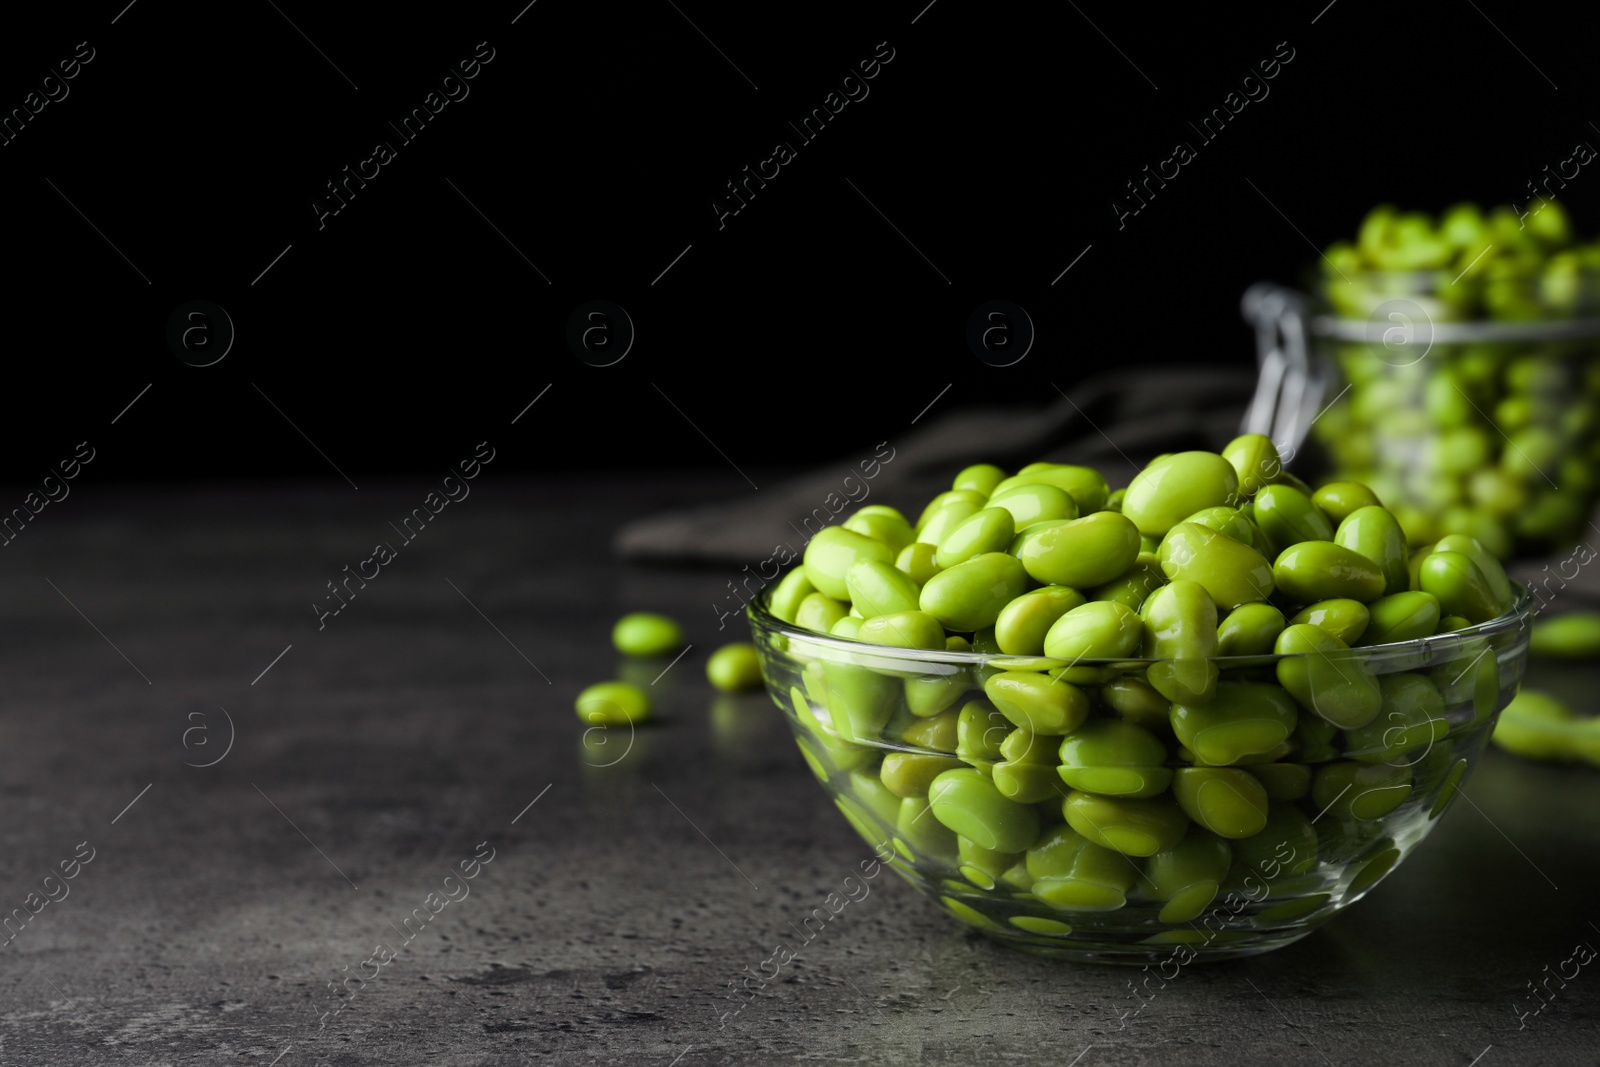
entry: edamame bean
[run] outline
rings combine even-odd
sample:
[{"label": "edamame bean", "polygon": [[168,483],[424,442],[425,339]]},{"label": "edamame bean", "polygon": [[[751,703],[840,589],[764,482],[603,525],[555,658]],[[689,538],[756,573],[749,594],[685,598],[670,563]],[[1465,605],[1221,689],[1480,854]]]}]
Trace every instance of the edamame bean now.
[{"label": "edamame bean", "polygon": [[1435,684],[1427,676],[1416,674],[1395,674],[1378,677],[1382,701],[1379,715],[1364,726],[1346,731],[1346,755],[1353,760],[1371,763],[1380,762],[1393,764],[1403,760],[1408,764],[1415,763],[1423,754],[1409,755],[1446,739],[1450,724],[1446,717],[1444,700]]},{"label": "edamame bean", "polygon": [[646,612],[634,612],[624,616],[613,626],[612,641],[618,651],[630,656],[646,658],[675,653],[683,647],[684,635],[680,624],[665,615]]},{"label": "edamame bean", "polygon": [[1075,790],[1063,801],[1063,814],[1068,825],[1091,842],[1129,856],[1150,856],[1181,841],[1190,820],[1173,800],[1164,797],[1140,799],[1106,797]]},{"label": "edamame bean", "polygon": [[1378,599],[1385,592],[1386,580],[1378,565],[1352,550],[1328,541],[1300,541],[1284,549],[1273,564],[1272,571],[1277,588],[1293,601],[1303,604],[1332,599],[1351,599],[1365,603]]},{"label": "edamame bean", "polygon": [[1192,820],[1220,837],[1235,839],[1253,836],[1265,828],[1268,809],[1268,796],[1261,783],[1246,770],[1226,767],[1192,767],[1178,769],[1173,776],[1173,793],[1182,811]]},{"label": "edamame bean", "polygon": [[1360,555],[1377,565],[1384,578],[1383,594],[1392,595],[1409,590],[1408,552],[1405,534],[1394,514],[1378,506],[1363,506],[1353,511],[1341,521],[1334,538],[1335,543]]},{"label": "edamame bean", "polygon": [[1139,532],[1128,519],[1116,512],[1096,512],[1079,519],[1046,521],[1026,530],[1012,547],[1012,552],[1031,578],[1041,583],[1063,585],[1078,589],[1098,586],[1122,575],[1137,559],[1140,549]]},{"label": "edamame bean", "polygon": [[1075,499],[1063,489],[1056,486],[1039,483],[1018,484],[989,498],[989,507],[1004,508],[1011,513],[1017,531],[1037,521],[1079,518],[1079,510]]},{"label": "edamame bean", "polygon": [[1524,688],[1503,711],[1492,736],[1497,746],[1525,758],[1565,762],[1584,761],[1600,767],[1600,719],[1580,716],[1571,708],[1548,694]]},{"label": "edamame bean", "polygon": [[[1184,522],[1197,524],[1225,535],[1243,544],[1253,546],[1256,542],[1257,531],[1252,520],[1236,507],[1217,506],[1201,510],[1187,517]],[[1169,531],[1163,541],[1171,537],[1173,531]]]},{"label": "edamame bean", "polygon": [[924,508],[914,528],[914,532],[920,534],[932,517],[947,505],[958,502],[968,505],[966,515],[986,505],[987,494],[968,489],[946,491],[936,496]]},{"label": "edamame bean", "polygon": [[929,786],[929,805],[935,819],[944,826],[984,848],[1004,852],[1022,852],[1032,844],[1039,831],[1039,816],[1033,808],[1006,798],[991,782],[971,767],[943,771]]},{"label": "edamame bean", "polygon": [[1048,484],[1064,490],[1073,498],[1081,515],[1087,515],[1103,509],[1110,495],[1109,485],[1103,475],[1093,468],[1071,465],[1042,463],[1026,466],[1015,475],[996,486],[994,494],[999,494],[1017,485],[1028,484]]},{"label": "edamame bean", "polygon": [[1020,860],[1019,854],[1002,852],[984,848],[965,838],[958,836],[958,848],[959,870],[969,881],[983,889],[992,889],[1007,870]]},{"label": "edamame bean", "polygon": [[1290,804],[1272,804],[1269,808],[1265,825],[1260,832],[1250,837],[1231,841],[1230,845],[1234,858],[1233,873],[1243,880],[1253,876],[1270,884],[1288,877],[1304,874],[1317,862],[1319,842],[1315,827],[1298,808]]},{"label": "edamame bean", "polygon": [[1366,506],[1382,506],[1378,497],[1367,485],[1352,481],[1335,481],[1324,484],[1312,494],[1312,501],[1334,524],[1340,524],[1355,511]]},{"label": "edamame bean", "polygon": [[1473,623],[1481,623],[1493,618],[1499,613],[1499,605],[1488,579],[1474,561],[1463,553],[1448,551],[1434,551],[1424,558],[1419,569],[1419,583],[1422,590],[1432,593],[1439,599],[1442,612],[1463,617]]},{"label": "edamame bean", "polygon": [[912,862],[931,861],[954,865],[958,857],[958,835],[941,823],[936,816],[930,816],[931,802],[924,797],[908,797],[902,799],[896,822],[897,836],[894,843],[897,852]]},{"label": "edamame bean", "polygon": [[970,764],[981,765],[983,769],[1002,758],[1001,745],[1007,735],[1016,727],[986,700],[973,698],[965,703],[958,714],[956,752],[958,758]]},{"label": "edamame bean", "polygon": [[1031,880],[1030,893],[1053,907],[1076,911],[1108,911],[1123,907],[1139,872],[1123,855],[1089,841],[1066,825],[1057,825],[1044,833],[1038,843],[1028,851],[1027,871]]},{"label": "edamame bean", "polygon": [[1328,518],[1316,506],[1308,494],[1286,484],[1274,484],[1263,487],[1254,497],[1253,519],[1271,544],[1281,550],[1305,541],[1331,541],[1334,536],[1334,529]]},{"label": "edamame bean", "polygon": [[1308,605],[1288,621],[1292,625],[1306,623],[1316,625],[1350,646],[1356,645],[1368,626],[1370,617],[1368,609],[1363,603],[1349,599],[1337,598],[1321,601]]},{"label": "edamame bean", "polygon": [[1087,695],[1077,685],[1042,674],[1019,671],[1006,671],[990,677],[984,684],[985,695],[1004,716],[1018,727],[1038,733],[1066,734],[1080,726],[1089,715],[1090,705]]},{"label": "edamame bean", "polygon": [[1509,610],[1515,599],[1515,594],[1511,583],[1498,559],[1473,537],[1460,534],[1451,534],[1441,538],[1434,548],[1435,552],[1457,552],[1471,559],[1483,574],[1493,596],[1497,615]]},{"label": "edamame bean", "polygon": [[794,623],[797,627],[827,634],[836,622],[848,615],[849,606],[819,591],[810,594],[801,601],[795,614]]},{"label": "edamame bean", "polygon": [[902,549],[895,559],[895,567],[906,574],[920,587],[941,570],[936,560],[937,549],[935,545],[919,541],[911,544]]},{"label": "edamame bean", "polygon": [[955,526],[939,541],[935,559],[940,568],[948,569],[986,553],[1003,553],[1008,549],[1015,534],[1014,520],[1011,512],[1002,507],[986,507],[975,512]]},{"label": "edamame bean", "polygon": [[1060,780],[1076,790],[1107,796],[1138,798],[1153,797],[1165,791],[1172,781],[1172,771],[1165,766],[1167,755],[1165,746],[1156,735],[1131,722],[1121,719],[1099,719],[1085,723],[1061,740],[1058,750]]},{"label": "edamame bean", "polygon": [[1043,649],[1046,656],[1075,662],[1082,659],[1117,659],[1132,656],[1138,649],[1144,634],[1144,626],[1137,613],[1117,601],[1096,601],[1078,605],[1060,615],[1050,627],[1043,641]]},{"label": "edamame bean", "polygon": [[1174,703],[1171,708],[1170,721],[1174,734],[1202,763],[1218,766],[1264,761],[1280,750],[1294,730],[1299,717],[1295,702],[1281,686],[1263,682],[1226,681],[1217,683],[1213,700],[1199,704]]},{"label": "edamame bean", "polygon": [[916,582],[907,574],[886,561],[869,559],[858,561],[851,566],[846,576],[848,598],[866,620],[881,615],[918,610],[921,589]]},{"label": "edamame bean", "polygon": [[1006,553],[989,551],[936,574],[921,588],[920,608],[933,616],[949,630],[968,632],[994,626],[1002,609],[1025,590],[1028,575],[1019,561]]},{"label": "edamame bean", "polygon": [[883,505],[869,505],[860,509],[842,524],[843,528],[865,535],[888,545],[892,552],[898,553],[914,541],[915,534],[907,519],[896,509]]},{"label": "edamame bean", "polygon": [[1142,653],[1147,658],[1162,659],[1147,670],[1148,681],[1161,694],[1178,703],[1202,703],[1210,699],[1217,683],[1218,669],[1213,660],[1218,640],[1216,606],[1205,588],[1192,580],[1178,579],[1156,591],[1146,602],[1141,612],[1146,625]]},{"label": "edamame bean", "polygon": [[1171,528],[1160,545],[1158,556],[1163,571],[1168,578],[1196,581],[1203,586],[1219,609],[1230,610],[1242,604],[1265,601],[1274,589],[1273,568],[1262,555],[1249,545],[1197,523],[1183,522]]},{"label": "edamame bean", "polygon": [[962,491],[964,495],[950,501],[934,511],[916,531],[916,540],[937,545],[954,529],[971,516],[985,507],[985,499],[970,491]]},{"label": "edamame bean", "polygon": [[823,692],[834,732],[847,741],[878,741],[886,725],[901,706],[903,698],[900,680],[848,662],[829,661],[822,664]]},{"label": "edamame bean", "polygon": [[1382,700],[1377,680],[1371,670],[1359,657],[1351,655],[1345,643],[1318,627],[1307,623],[1287,627],[1279,637],[1274,651],[1285,658],[1278,661],[1276,671],[1279,682],[1300,705],[1333,724],[1347,730],[1364,726],[1377,716]]},{"label": "edamame bean", "polygon": [[1546,619],[1541,618],[1533,624],[1530,640],[1530,654],[1544,658],[1578,660],[1600,657],[1600,612],[1586,611],[1576,611]]},{"label": "edamame bean", "polygon": [[1280,454],[1271,439],[1261,434],[1247,434],[1237,437],[1224,448],[1221,454],[1236,471],[1238,499],[1252,498],[1261,487],[1276,480],[1283,470]]},{"label": "edamame bean", "polygon": [[1159,537],[1185,518],[1204,508],[1236,503],[1240,478],[1227,458],[1213,453],[1193,451],[1173,454],[1151,462],[1130,481],[1124,498],[1122,514],[1131,520],[1141,534]]},{"label": "edamame bean", "polygon": [[1380,763],[1341,762],[1323,765],[1314,773],[1311,798],[1319,809],[1334,815],[1364,821],[1375,820],[1394,811],[1408,798],[1412,790],[1412,774],[1409,766]]},{"label": "edamame bean", "polygon": [[1199,917],[1212,903],[1232,861],[1232,853],[1226,841],[1198,826],[1191,826],[1182,841],[1149,857],[1139,884],[1145,894],[1164,904],[1158,917],[1163,923],[1176,924],[1187,923]]},{"label": "edamame bean", "polygon": [[1217,654],[1221,656],[1263,656],[1272,654],[1276,640],[1287,624],[1282,612],[1271,604],[1253,603],[1238,606],[1219,623]]},{"label": "edamame bean", "polygon": [[995,639],[1001,651],[1008,655],[1036,656],[1045,654],[1045,638],[1055,621],[1071,610],[1084,604],[1084,597],[1074,589],[1062,586],[1048,586],[1024,594],[1012,600],[1000,613],[995,623]]},{"label": "edamame bean", "polygon": [[948,707],[929,716],[919,718],[901,730],[901,739],[908,744],[943,754],[955,752],[959,742],[959,709]]},{"label": "edamame bean", "polygon": [[610,681],[590,685],[580,692],[574,704],[579,718],[592,726],[612,727],[629,725],[645,721],[651,716],[652,706],[648,694],[638,687],[624,682]]},{"label": "edamame bean", "polygon": [[885,755],[880,770],[880,775],[883,785],[898,797],[925,797],[929,795],[930,783],[941,773],[964,766],[959,760],[947,757],[905,752],[892,752]]},{"label": "edamame bean", "polygon": [[956,475],[952,485],[953,490],[971,490],[991,497],[995,488],[1007,477],[1004,470],[992,464],[980,463],[965,468]]},{"label": "edamame bean", "polygon": [[1092,601],[1115,601],[1137,612],[1151,593],[1166,583],[1166,578],[1160,566],[1159,558],[1154,554],[1141,551],[1132,566],[1116,579],[1085,591],[1087,598]]},{"label": "edamame bean", "polygon": [[808,543],[804,554],[803,565],[808,578],[817,590],[836,600],[848,598],[846,576],[851,566],[859,560],[870,559],[891,562],[895,554],[885,543],[841,527],[830,526],[822,529]]},{"label": "edamame bean", "polygon": [[706,676],[713,686],[727,692],[757,689],[764,683],[758,652],[753,645],[745,642],[734,642],[722,646],[709,657],[706,666]]},{"label": "edamame bean", "polygon": [[816,591],[802,566],[790,571],[775,587],[768,605],[770,612],[776,617],[787,623],[795,624],[799,607],[806,597]]},{"label": "edamame bean", "polygon": [[1124,676],[1101,685],[1100,698],[1123,719],[1160,735],[1170,733],[1169,712],[1170,702],[1146,682],[1137,678]]},{"label": "edamame bean", "polygon": [[1368,605],[1369,622],[1358,643],[1367,646],[1414,640],[1435,633],[1440,622],[1440,604],[1437,597],[1425,591],[1415,590],[1387,595]]},{"label": "edamame bean", "polygon": [[864,642],[900,648],[944,651],[945,647],[945,634],[939,620],[929,613],[919,610],[909,610],[874,616],[863,621],[858,631],[856,639]]}]

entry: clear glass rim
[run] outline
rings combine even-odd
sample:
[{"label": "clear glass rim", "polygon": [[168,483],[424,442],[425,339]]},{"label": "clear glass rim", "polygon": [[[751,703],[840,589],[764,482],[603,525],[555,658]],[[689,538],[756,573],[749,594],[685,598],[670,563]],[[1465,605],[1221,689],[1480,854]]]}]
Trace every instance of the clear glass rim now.
[{"label": "clear glass rim", "polygon": [[[913,649],[870,643],[804,629],[777,618],[767,607],[773,590],[767,589],[758,594],[746,607],[746,615],[754,631],[784,636],[853,655],[866,655],[911,663],[977,667],[1027,661],[1029,671],[1046,671],[1066,668],[1135,670],[1162,663],[1195,663],[1197,658],[1144,658],[1134,657],[1067,660],[1045,656]],[[1396,658],[1449,651],[1467,640],[1500,635],[1515,630],[1525,630],[1538,602],[1527,583],[1511,579],[1519,594],[1510,611],[1495,618],[1460,629],[1399,642],[1351,646],[1347,654],[1384,658]],[[1223,668],[1260,667],[1325,653],[1310,652],[1245,656],[1213,656],[1203,660]]]}]

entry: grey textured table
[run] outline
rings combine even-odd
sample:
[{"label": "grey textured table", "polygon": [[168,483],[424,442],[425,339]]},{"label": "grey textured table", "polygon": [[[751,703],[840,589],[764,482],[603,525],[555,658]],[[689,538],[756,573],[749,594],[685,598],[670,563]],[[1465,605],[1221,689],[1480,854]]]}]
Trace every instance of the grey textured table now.
[{"label": "grey textured table", "polygon": [[[1600,774],[1527,765],[1493,752],[1434,835],[1370,899],[1293,947],[1254,960],[1188,968],[1131,1019],[1130,970],[1053,963],[1003,949],[961,928],[889,874],[824,928],[799,958],[737,1016],[729,985],[755,968],[867,853],[811,779],[777,712],[762,694],[718,702],[703,679],[704,656],[720,638],[712,608],[735,569],[677,572],[616,566],[603,547],[616,524],[684,495],[745,492],[733,477],[515,482],[487,472],[320,629],[313,606],[346,563],[354,570],[431,486],[134,493],[81,483],[3,553],[5,818],[0,825],[0,911],[28,916],[1,952],[0,1062],[7,1064],[520,1064],[545,1061],[699,1065],[797,1060],[869,1063],[1013,1061],[1067,1064],[1594,1064],[1600,1057],[1600,968],[1585,968],[1521,1029],[1513,1008],[1582,941],[1600,942],[1594,854],[1600,847]],[[669,609],[688,622],[694,649],[656,684],[663,719],[620,755],[585,753],[570,703],[580,686],[618,672],[606,635],[617,613],[630,608]],[[92,851],[70,881],[47,874]]]}]

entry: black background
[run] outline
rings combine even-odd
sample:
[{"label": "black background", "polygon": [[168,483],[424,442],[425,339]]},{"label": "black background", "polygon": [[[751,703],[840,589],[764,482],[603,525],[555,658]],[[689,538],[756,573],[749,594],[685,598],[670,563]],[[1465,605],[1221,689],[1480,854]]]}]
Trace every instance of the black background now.
[{"label": "black background", "polygon": [[[542,0],[444,9],[248,0],[232,6],[115,0],[9,19],[0,46],[0,108],[9,111],[85,39],[96,56],[0,155],[11,395],[0,430],[6,481],[31,483],[85,438],[96,447],[95,480],[272,479],[373,479],[445,469],[486,438],[499,448],[498,468],[530,471],[663,466],[784,464],[848,453],[900,432],[951,382],[935,410],[998,400],[1040,401],[1105,367],[1169,363],[1250,365],[1254,344],[1237,311],[1242,289],[1262,277],[1293,282],[1322,245],[1351,233],[1374,202],[1434,210],[1460,199],[1526,203],[1527,184],[1585,140],[1599,145],[1592,40],[1562,13],[1488,0],[1390,6],[1363,0],[1262,5],[888,3],[755,6],[688,0],[603,4]],[[710,201],[813,107],[884,40],[895,56],[814,142],[720,229]],[[164,340],[169,314],[191,298],[226,307],[238,334],[226,359],[203,369],[181,363]],[[608,368],[585,365],[565,343],[568,315],[592,298],[626,307],[638,336],[626,358]],[[965,342],[968,314],[997,297],[1027,308],[1038,338],[1021,363],[994,368]],[[484,40],[495,58],[409,145],[384,126],[413,107]],[[1258,62],[1290,48],[1294,57],[1210,145],[1183,125],[1215,107]],[[1118,225],[1110,200],[1184,138],[1199,152],[1141,213]],[[310,202],[383,138],[397,144],[397,158],[320,228]],[[1563,195],[1583,232],[1593,232],[1600,178],[1581,172]]]}]

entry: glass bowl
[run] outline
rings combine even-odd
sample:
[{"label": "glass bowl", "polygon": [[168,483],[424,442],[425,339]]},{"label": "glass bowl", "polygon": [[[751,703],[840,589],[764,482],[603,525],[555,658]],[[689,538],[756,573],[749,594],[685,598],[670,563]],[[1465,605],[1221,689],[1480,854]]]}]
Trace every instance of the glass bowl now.
[{"label": "glass bowl", "polygon": [[[845,818],[894,870],[956,918],[999,941],[1035,953],[1083,961],[1139,963],[1248,956],[1293,943],[1372,890],[1431,830],[1471,771],[1525,670],[1533,600],[1524,585],[1511,612],[1473,627],[1410,641],[1318,654],[1177,660],[1062,660],[969,652],[934,652],[875,645],[806,631],[772,616],[762,595],[747,608],[768,691],[787,717],[806,762]],[[1028,731],[988,697],[1012,686],[1059,686],[1088,717],[1064,735]],[[1216,683],[1210,697],[1172,705],[1145,681],[1151,669]],[[1371,682],[1382,692],[1382,707],[1367,725],[1341,730],[1341,692]],[[1320,710],[1306,710],[1291,689]]]}]

